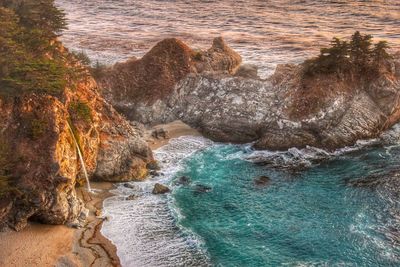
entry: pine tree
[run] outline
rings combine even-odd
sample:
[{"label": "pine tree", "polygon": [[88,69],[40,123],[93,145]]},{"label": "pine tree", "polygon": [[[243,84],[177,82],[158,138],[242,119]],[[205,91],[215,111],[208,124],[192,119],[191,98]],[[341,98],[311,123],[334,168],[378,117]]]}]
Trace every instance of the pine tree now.
[{"label": "pine tree", "polygon": [[357,31],[352,35],[350,43],[350,59],[353,64],[361,71],[362,71],[366,69],[370,62],[372,41],[372,36],[370,35],[363,35],[358,31]]},{"label": "pine tree", "polygon": [[378,65],[391,58],[391,57],[386,50],[390,47],[386,41],[380,41],[374,45],[374,48],[372,52],[373,58],[374,63]]},{"label": "pine tree", "polygon": [[54,44],[59,33],[65,26],[65,21],[62,13],[55,8],[53,0],[41,0],[37,1],[29,0],[14,1],[4,0],[0,0],[0,95],[16,95],[31,92],[41,92],[55,95],[59,95],[65,87],[68,80],[68,75],[70,71],[66,65],[62,52],[57,49],[57,45]]}]

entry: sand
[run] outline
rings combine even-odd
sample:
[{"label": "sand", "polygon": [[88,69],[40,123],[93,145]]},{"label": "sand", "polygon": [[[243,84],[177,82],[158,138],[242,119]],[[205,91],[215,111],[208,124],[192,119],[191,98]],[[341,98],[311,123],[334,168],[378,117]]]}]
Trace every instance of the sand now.
[{"label": "sand", "polygon": [[103,200],[111,195],[108,190],[114,186],[110,183],[98,183],[92,182],[90,186],[95,189],[95,193],[89,193],[84,189],[78,189],[78,194],[85,202],[87,207],[90,211],[85,227],[80,229],[76,229],[61,225],[54,226],[35,223],[29,224],[26,228],[19,232],[12,231],[0,233],[0,266],[9,267],[13,266],[17,267],[26,266],[111,266],[120,266],[115,247],[110,241],[102,236],[100,231],[103,218],[97,218],[95,214],[101,210]]},{"label": "sand", "polygon": [[[148,143],[152,150],[154,150],[162,146],[166,145],[169,141],[170,139],[188,135],[195,136],[201,136],[201,134],[196,130],[187,125],[180,121],[175,121],[170,123],[157,125],[147,130],[145,137]],[[159,129],[162,128],[168,132],[168,138],[164,139],[157,139],[151,136],[152,132],[157,129]]]},{"label": "sand", "polygon": [[[104,219],[101,215],[96,217],[101,212],[103,200],[112,195],[109,190],[116,186],[111,183],[100,183],[92,182],[91,185],[95,193],[89,193],[84,189],[78,189],[78,195],[83,199],[87,207],[90,211],[86,226],[80,229],[76,229],[61,225],[55,226],[32,223],[27,226],[24,230],[17,232],[12,231],[0,233],[0,266],[5,267],[39,266],[44,267],[48,266],[67,267],[80,266],[84,267],[89,266],[97,267],[120,266],[120,262],[117,253],[116,247],[107,239],[101,235],[100,230]],[[146,130],[145,137],[151,148],[154,150],[167,144],[171,138],[175,138],[186,135],[198,136],[201,134],[180,121],[176,121],[168,124],[159,125]],[[162,128],[168,132],[168,137],[164,139],[157,139],[152,137],[151,134],[154,130]]]}]

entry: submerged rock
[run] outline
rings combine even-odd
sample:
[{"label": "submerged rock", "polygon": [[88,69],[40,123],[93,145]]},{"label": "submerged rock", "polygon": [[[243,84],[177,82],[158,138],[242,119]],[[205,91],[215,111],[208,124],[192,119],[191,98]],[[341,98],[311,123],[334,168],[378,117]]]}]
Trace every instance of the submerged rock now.
[{"label": "submerged rock", "polygon": [[152,193],[153,194],[165,194],[170,192],[171,190],[166,186],[162,184],[158,183],[157,182],[154,186]]},{"label": "submerged rock", "polygon": [[190,184],[191,183],[191,179],[189,177],[185,176],[183,176],[179,177],[176,181],[175,184],[179,185],[183,185],[185,186]]},{"label": "submerged rock", "polygon": [[195,194],[207,193],[208,192],[212,191],[212,187],[205,185],[200,184],[196,184],[194,187],[194,190]]},{"label": "submerged rock", "polygon": [[265,186],[269,184],[271,180],[268,176],[261,176],[259,177],[254,180],[254,184],[257,186]]}]

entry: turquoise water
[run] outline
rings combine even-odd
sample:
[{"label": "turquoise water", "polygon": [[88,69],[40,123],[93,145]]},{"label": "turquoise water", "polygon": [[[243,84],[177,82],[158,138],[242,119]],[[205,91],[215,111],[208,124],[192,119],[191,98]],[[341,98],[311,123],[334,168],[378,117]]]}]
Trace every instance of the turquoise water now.
[{"label": "turquoise water", "polygon": [[[180,213],[178,225],[184,229],[190,230],[202,239],[204,247],[212,264],[219,266],[400,266],[400,211],[397,173],[392,171],[399,168],[399,148],[395,147],[390,150],[384,147],[375,147],[356,152],[349,153],[308,169],[295,171],[255,165],[251,162],[245,160],[247,154],[252,153],[242,146],[226,145],[214,145],[206,149],[198,152],[184,162],[184,168],[177,173],[175,181],[183,175],[191,178],[191,184],[177,186],[172,194],[173,205]],[[348,184],[352,181],[374,175],[376,181],[383,181],[379,185],[372,187],[356,187]],[[266,174],[271,180],[269,184],[262,186],[256,186],[253,179]],[[213,189],[200,192],[197,185],[204,185]]]}]

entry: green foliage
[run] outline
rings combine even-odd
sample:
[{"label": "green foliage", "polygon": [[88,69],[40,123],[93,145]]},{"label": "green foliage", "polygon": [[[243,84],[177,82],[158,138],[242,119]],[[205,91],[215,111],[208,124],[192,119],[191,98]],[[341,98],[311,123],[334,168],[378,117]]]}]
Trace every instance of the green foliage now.
[{"label": "green foliage", "polygon": [[89,66],[91,65],[91,61],[87,54],[83,51],[79,52],[73,51],[72,53],[75,58],[83,65],[85,66]]},{"label": "green foliage", "polygon": [[391,58],[391,57],[387,52],[386,50],[389,48],[388,43],[385,41],[381,41],[374,45],[374,49],[372,52],[373,60],[376,64],[380,65],[381,64],[387,60]]},{"label": "green foliage", "polygon": [[307,60],[303,63],[305,76],[312,76],[316,74],[330,74],[335,73],[340,75],[349,74],[367,75],[373,73],[379,72],[380,69],[390,57],[386,50],[389,48],[387,42],[382,41],[375,44],[373,48],[372,35],[363,35],[357,30],[351,37],[350,42],[339,40],[341,39],[335,37],[331,42],[330,47],[326,48],[322,48],[319,56],[313,59]]},{"label": "green foliage", "polygon": [[44,38],[51,40],[60,35],[63,30],[67,28],[67,25],[64,12],[55,7],[54,0],[0,0],[0,6],[2,6],[9,9],[14,10],[17,15],[20,19],[20,23],[25,29],[29,30],[33,30],[40,31]]},{"label": "green foliage", "polygon": [[35,119],[31,120],[30,134],[33,139],[38,139],[44,135],[48,128],[48,122],[44,120],[38,119]]},{"label": "green foliage", "polygon": [[58,42],[55,39],[66,26],[64,14],[54,6],[54,0],[0,0],[0,95],[12,96],[32,92],[45,93],[58,96],[62,93],[69,80],[68,75],[72,72],[65,60],[65,53],[61,52]]},{"label": "green foliage", "polygon": [[82,120],[88,123],[90,123],[92,120],[92,116],[90,106],[89,108],[88,104],[78,100],[79,101],[72,102],[70,105],[69,109],[71,117],[76,121]]}]

